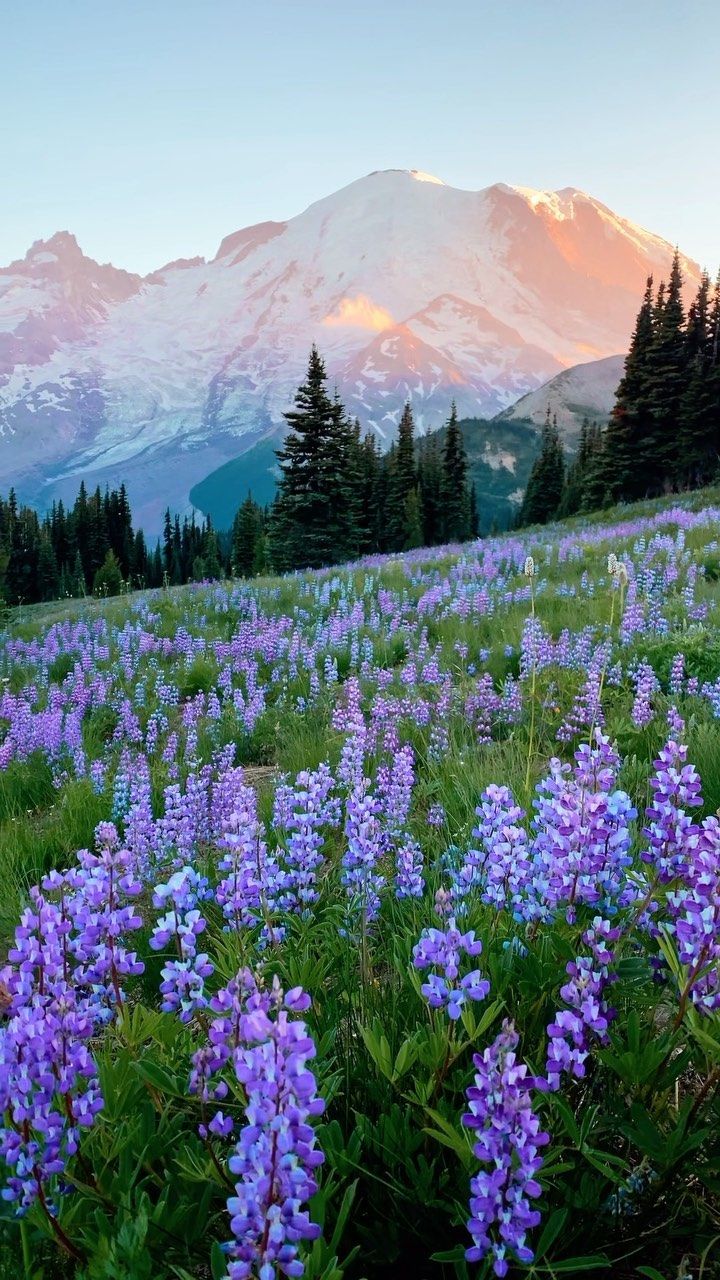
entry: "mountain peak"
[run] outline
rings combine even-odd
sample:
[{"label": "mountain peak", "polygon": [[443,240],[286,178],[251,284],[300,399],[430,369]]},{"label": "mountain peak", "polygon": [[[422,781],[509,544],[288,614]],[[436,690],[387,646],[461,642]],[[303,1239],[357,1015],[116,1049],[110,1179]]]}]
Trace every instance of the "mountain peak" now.
[{"label": "mountain peak", "polygon": [[443,180],[426,172],[413,169],[409,171],[411,177],[418,181],[443,186],[447,185]]},{"label": "mountain peak", "polygon": [[62,230],[54,233],[50,238],[37,240],[32,244],[25,257],[26,262],[50,261],[70,257],[80,258],[84,256],[75,236],[67,230]]},{"label": "mountain peak", "polygon": [[[86,258],[67,230],[34,244],[26,260],[0,270],[0,489],[23,478],[34,495],[45,480],[43,498],[75,491],[80,473],[88,484],[125,481],[153,531],[164,506],[184,510],[193,484],[262,438],[279,436],[284,414],[305,372],[309,344],[315,339],[348,410],[389,442],[408,396],[422,429],[443,423],[453,396],[462,415],[494,415],[565,368],[625,350],[647,276],[667,274],[673,248],[572,187],[550,192],[499,184],[474,191],[446,186],[424,170],[398,169],[363,176],[284,222],[266,222],[232,232],[207,265],[178,262],[143,280]],[[684,258],[686,293],[697,286],[699,269]],[[574,382],[562,393],[583,404]]]},{"label": "mountain peak", "polygon": [[383,177],[387,175],[400,175],[404,177],[409,177],[416,181],[423,182],[444,187],[447,185],[443,180],[425,171],[415,169],[395,168],[387,168],[389,169],[374,170],[367,176],[371,178],[378,177]]}]

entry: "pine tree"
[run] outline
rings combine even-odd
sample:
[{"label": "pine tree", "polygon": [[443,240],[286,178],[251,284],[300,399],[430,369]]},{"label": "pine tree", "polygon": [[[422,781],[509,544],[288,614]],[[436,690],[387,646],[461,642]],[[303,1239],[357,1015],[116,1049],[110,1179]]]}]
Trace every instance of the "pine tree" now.
[{"label": "pine tree", "polygon": [[361,481],[359,424],[349,419],[336,388],[332,402],[332,427],[330,441],[321,459],[320,490],[325,493],[329,512],[325,538],[325,563],[331,564],[345,562],[356,558],[359,553],[361,534],[360,502],[361,498]]},{"label": "pine tree", "polygon": [[220,560],[217,536],[208,519],[202,542],[202,556],[205,568],[204,577],[210,581],[218,581],[222,576],[222,568]]},{"label": "pine tree", "polygon": [[479,516],[476,485],[473,481],[470,488],[470,525],[469,529],[470,537],[474,539],[478,538],[479,534]]},{"label": "pine tree", "polygon": [[650,431],[652,422],[649,391],[650,363],[654,329],[653,279],[651,275],[648,280],[624,367],[624,372],[616,393],[616,401],[605,433],[603,455],[604,474],[603,481],[607,503],[640,495],[645,478],[638,471],[638,458]]},{"label": "pine tree", "polygon": [[163,562],[163,570],[169,580],[172,574],[173,556],[173,533],[172,522],[169,509],[167,507],[164,515],[163,536],[163,550],[162,554]]},{"label": "pine tree", "polygon": [[407,495],[405,499],[403,511],[404,540],[402,550],[409,550],[417,548],[423,545],[423,535],[419,494],[417,488],[413,488]]},{"label": "pine tree", "polygon": [[57,598],[60,584],[57,562],[49,531],[44,529],[40,539],[37,569],[37,587],[39,599],[43,601],[49,601]]},{"label": "pine tree", "polygon": [[146,584],[148,576],[148,556],[146,543],[142,529],[138,529],[134,534],[128,572],[135,586],[142,587]]},{"label": "pine tree", "polygon": [[349,432],[339,400],[333,401],[327,391],[325,365],[316,347],[312,347],[305,382],[299,387],[295,397],[295,407],[284,415],[289,429],[283,446],[277,453],[281,476],[272,514],[272,560],[277,569],[316,567],[337,562],[339,554],[338,531],[340,525],[340,542],[347,544],[347,519],[341,509],[344,483],[341,473]]},{"label": "pine tree", "polygon": [[108,548],[103,564],[96,571],[93,582],[93,594],[100,596],[112,596],[120,593],[123,586],[123,581],[118,560],[114,552]]},{"label": "pine tree", "polygon": [[162,555],[159,540],[155,547],[150,564],[149,579],[149,586],[156,588],[162,585],[164,572]]},{"label": "pine tree", "polygon": [[565,472],[565,482],[558,514],[563,517],[575,514],[580,511],[583,498],[583,494],[589,455],[588,445],[590,429],[589,421],[586,416],[582,422],[577,452]]},{"label": "pine tree", "polygon": [[361,442],[359,459],[360,463],[360,554],[368,554],[378,551],[381,545],[381,488],[380,479],[381,467],[377,449],[377,443],[374,434],[368,433]]},{"label": "pine tree", "polygon": [[662,294],[656,305],[653,328],[653,337],[648,360],[649,405],[651,417],[651,428],[640,440],[633,460],[636,471],[641,473],[645,491],[650,496],[658,494],[676,485],[680,478],[681,466],[679,450],[681,410],[686,378],[686,349],[685,320],[682,303],[682,280],[678,251],[673,258],[667,294]]},{"label": "pine tree", "polygon": [[417,479],[415,453],[414,420],[410,401],[405,404],[400,420],[397,439],[393,457],[393,466],[388,478],[387,516],[386,527],[386,543],[389,550],[394,551],[402,549],[405,544],[407,534],[406,505],[409,495],[416,489]]},{"label": "pine tree", "polygon": [[709,277],[704,272],[697,296],[689,310],[686,335],[687,376],[681,406],[681,478],[691,487],[707,483],[717,475],[720,441],[720,374],[718,362],[718,346],[720,339],[720,274],[715,287],[712,304],[709,299],[710,286]]},{"label": "pine tree", "polygon": [[446,426],[442,465],[441,488],[443,536],[446,541],[463,541],[469,536],[469,496],[467,488],[467,464],[465,447],[460,427],[458,422],[456,405],[453,400],[449,421]]},{"label": "pine tree", "polygon": [[598,509],[608,504],[609,500],[606,484],[605,436],[598,424],[589,425],[587,436],[586,454],[579,510],[585,512]]},{"label": "pine tree", "polygon": [[250,577],[255,575],[259,541],[264,538],[262,511],[249,493],[245,500],[237,513],[233,524],[231,557],[235,575],[242,577]]},{"label": "pine tree", "polygon": [[443,534],[442,487],[442,460],[438,440],[438,433],[434,433],[420,441],[418,461],[418,474],[423,526],[424,544],[428,546],[436,545],[441,542]]},{"label": "pine tree", "polygon": [[179,519],[176,515],[172,524],[170,582],[174,585],[181,585],[189,575],[189,563],[183,563],[182,537]]},{"label": "pine tree", "polygon": [[556,417],[551,418],[549,405],[541,436],[540,450],[532,469],[518,516],[518,525],[543,524],[557,516],[563,493],[565,468],[563,447],[560,440]]}]

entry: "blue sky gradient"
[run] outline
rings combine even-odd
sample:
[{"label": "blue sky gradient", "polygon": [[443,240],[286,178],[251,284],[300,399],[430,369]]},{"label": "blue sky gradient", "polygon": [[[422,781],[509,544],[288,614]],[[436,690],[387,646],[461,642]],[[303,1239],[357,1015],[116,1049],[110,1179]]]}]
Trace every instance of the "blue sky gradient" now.
[{"label": "blue sky gradient", "polygon": [[4,189],[0,210],[0,263],[23,255],[31,242],[68,228],[92,257],[144,273],[180,256],[213,255],[223,235],[258,220],[284,219],[370,170],[395,167],[424,169],[459,187],[476,189],[497,181],[544,188],[577,186],[681,247],[713,272],[720,261],[720,168],[718,161],[720,6],[709,0],[494,0],[143,0],[31,0],[3,6],[0,90],[0,167]]}]

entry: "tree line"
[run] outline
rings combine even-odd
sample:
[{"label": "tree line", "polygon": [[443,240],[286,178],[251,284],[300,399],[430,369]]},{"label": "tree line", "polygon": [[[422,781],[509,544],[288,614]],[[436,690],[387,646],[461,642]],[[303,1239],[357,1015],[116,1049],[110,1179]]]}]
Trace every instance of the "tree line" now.
[{"label": "tree line", "polygon": [[682,301],[682,277],[678,252],[674,254],[668,283],[661,281],[656,291],[652,277],[648,279],[609,421],[604,428],[584,420],[577,451],[568,464],[556,424],[549,411],[542,431],[540,445],[519,514],[518,524],[542,523],[550,519],[601,508],[619,501],[631,501],[699,487],[717,479],[720,469],[720,274],[712,290],[709,276],[703,272],[697,293],[686,313]]},{"label": "tree line", "polygon": [[0,599],[11,605],[94,594],[115,595],[126,585],[130,588],[161,586],[164,581],[182,582],[221,575],[222,567],[217,537],[210,521],[172,520],[169,540],[149,551],[142,528],[134,528],[131,509],[125,486],[88,493],[83,481],[72,507],[58,500],[42,519],[32,507],[19,504],[13,489],[6,500],[0,497]]},{"label": "tree line", "polygon": [[[12,605],[87,594],[112,595],[127,587],[150,587],[339,564],[367,554],[388,553],[465,540],[478,535],[477,494],[469,479],[465,448],[454,403],[445,428],[418,439],[410,403],[403,408],[396,441],[381,455],[374,433],[362,434],[359,421],[350,417],[337,393],[330,394],[324,361],[313,346],[305,379],[296,392],[293,408],[286,413],[287,435],[277,455],[280,476],[275,501],[264,509],[248,493],[228,531],[216,532],[209,517],[200,522],[165,512],[163,534],[151,551],[141,528],[135,528],[125,487],[88,492],[83,481],[72,507],[56,501],[44,517],[18,501],[13,489],[0,503],[0,598]],[[575,454],[567,459],[556,419],[548,412],[516,524],[522,526],[600,508],[614,501],[627,501],[700,486],[717,478],[720,467],[720,275],[713,290],[706,272],[685,314],[679,254],[675,253],[667,285],[648,279],[609,422],[605,427],[584,420]]]},{"label": "tree line", "polygon": [[362,435],[360,423],[349,416],[337,393],[329,394],[325,365],[316,347],[312,347],[305,382],[298,388],[293,409],[285,414],[288,430],[282,448],[277,451],[280,480],[264,533],[267,553],[275,571],[339,564],[374,552],[397,552],[423,546],[464,540],[477,535],[478,517],[475,490],[469,483],[466,453],[454,403],[444,430],[417,441],[411,405],[407,403],[402,411],[396,440],[385,454],[380,454],[375,434]]},{"label": "tree line", "polygon": [[58,500],[42,519],[32,507],[19,505],[14,490],[0,502],[0,599],[11,605],[93,594],[110,596],[124,589],[142,588],[331,565],[376,552],[394,552],[478,536],[478,517],[475,490],[468,482],[466,452],[454,404],[443,430],[417,440],[411,405],[404,406],[396,440],[386,454],[380,454],[374,434],[362,435],[359,421],[350,419],[338,396],[329,394],[324,361],[313,346],[304,383],[298,388],[293,408],[285,414],[289,431],[277,455],[280,475],[275,502],[264,509],[248,493],[228,531],[215,531],[209,516],[201,522],[165,512],[162,536],[151,551],[141,528],[135,528],[126,488],[88,491],[83,481],[72,507]]}]

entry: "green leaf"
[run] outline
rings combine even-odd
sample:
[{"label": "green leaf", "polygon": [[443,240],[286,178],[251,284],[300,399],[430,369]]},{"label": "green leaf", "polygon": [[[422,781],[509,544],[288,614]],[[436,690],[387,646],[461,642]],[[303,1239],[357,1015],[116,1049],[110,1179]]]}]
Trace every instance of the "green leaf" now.
[{"label": "green leaf", "polygon": [[454,1150],[465,1166],[469,1167],[472,1160],[472,1153],[467,1140],[463,1132],[457,1130],[454,1125],[438,1112],[427,1107],[427,1113],[437,1125],[437,1129],[425,1128],[424,1132],[433,1137],[438,1141]]},{"label": "green leaf", "polygon": [[407,1038],[400,1047],[396,1056],[392,1077],[394,1082],[407,1072],[417,1059],[417,1048],[414,1042]]},{"label": "green leaf", "polygon": [[545,1225],[537,1245],[536,1254],[539,1258],[544,1258],[559,1235],[567,1219],[569,1212],[568,1208],[561,1208],[552,1213]]},{"label": "green leaf", "polygon": [[210,1263],[212,1276],[212,1280],[223,1280],[227,1275],[227,1257],[223,1252],[218,1241],[214,1241],[212,1246],[210,1256]]}]

